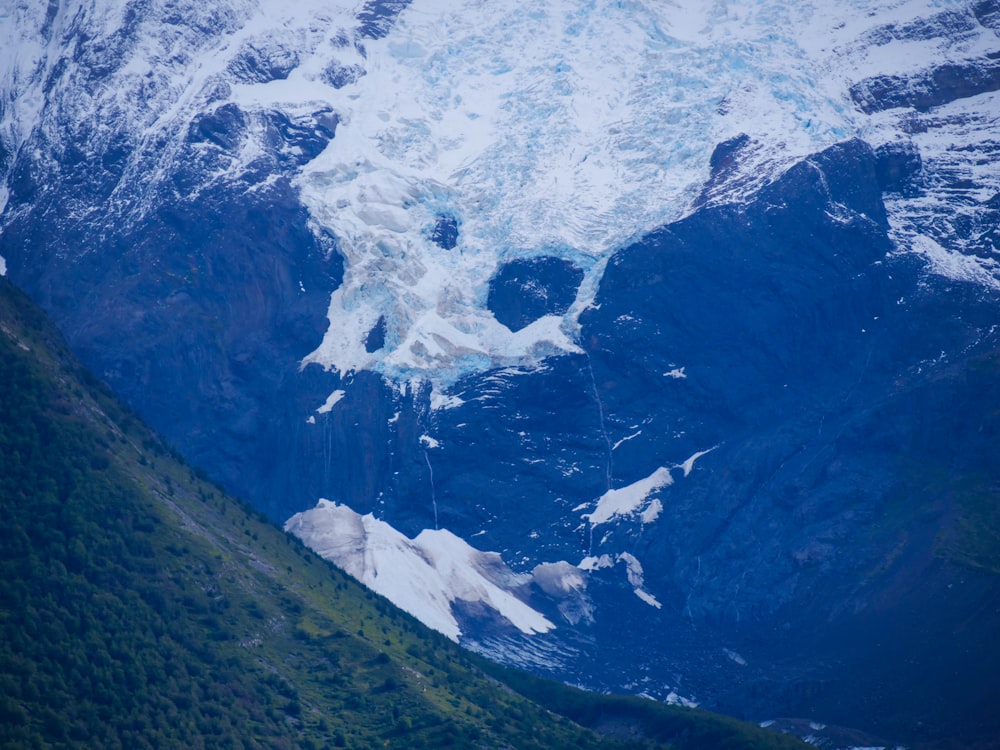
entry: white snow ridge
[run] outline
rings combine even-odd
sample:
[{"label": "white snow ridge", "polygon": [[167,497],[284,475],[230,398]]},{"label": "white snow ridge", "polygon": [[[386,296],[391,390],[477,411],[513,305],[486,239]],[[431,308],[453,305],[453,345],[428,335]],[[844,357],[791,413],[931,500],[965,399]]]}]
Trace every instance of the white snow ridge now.
[{"label": "white snow ridge", "polygon": [[[545,633],[555,627],[553,623],[516,597],[512,590],[528,583],[532,577],[514,574],[496,553],[478,551],[447,530],[425,530],[414,539],[409,539],[385,522],[376,519],[370,514],[362,516],[345,506],[321,499],[314,509],[296,514],[285,523],[285,530],[294,534],[319,554],[430,627],[458,642],[462,632],[451,605],[459,601],[481,604],[525,634]],[[573,581],[563,585],[573,588],[581,584]]]}]

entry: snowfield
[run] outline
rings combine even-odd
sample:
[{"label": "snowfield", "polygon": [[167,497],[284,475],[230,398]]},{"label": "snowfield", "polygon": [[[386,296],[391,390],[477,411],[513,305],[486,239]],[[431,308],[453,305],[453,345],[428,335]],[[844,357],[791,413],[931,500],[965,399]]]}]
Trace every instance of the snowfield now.
[{"label": "snowfield", "polygon": [[451,605],[457,601],[481,603],[525,634],[544,633],[556,627],[549,620],[516,597],[510,590],[530,582],[530,576],[519,576],[510,571],[497,554],[476,550],[447,530],[425,530],[412,540],[370,514],[362,516],[349,508],[321,499],[315,508],[295,515],[285,523],[285,530],[294,534],[321,556],[333,562],[360,581],[430,627],[458,642],[462,632]]}]

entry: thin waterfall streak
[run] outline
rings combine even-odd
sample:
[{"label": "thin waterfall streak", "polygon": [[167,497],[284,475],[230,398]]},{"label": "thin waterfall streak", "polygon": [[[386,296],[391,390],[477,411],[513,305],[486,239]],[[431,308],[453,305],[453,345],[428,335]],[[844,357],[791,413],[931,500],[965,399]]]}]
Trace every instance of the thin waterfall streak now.
[{"label": "thin waterfall streak", "polygon": [[[610,491],[613,479],[613,447],[607,431],[604,407],[600,397],[589,353],[586,353],[587,369],[589,376],[594,400],[598,411],[600,432],[603,438],[606,449],[605,480],[604,492]],[[593,554],[593,540],[594,526],[588,522],[588,543],[587,556]]]},{"label": "thin waterfall streak", "polygon": [[332,468],[334,451],[333,448],[333,428],[329,419],[324,419],[322,449],[324,456],[324,490],[329,493],[333,474]]},{"label": "thin waterfall streak", "polygon": [[605,415],[603,404],[598,391],[589,353],[586,354],[587,364],[587,368],[591,383],[593,396],[598,410],[600,431],[605,443],[607,456],[605,475],[605,492],[609,491],[612,486],[613,468],[613,447],[606,428]]},{"label": "thin waterfall streak", "polygon": [[433,468],[432,467],[427,450],[423,451],[429,473],[431,496],[434,518],[434,526],[435,530],[439,530],[438,517],[438,509],[436,501],[436,494],[434,482]]}]

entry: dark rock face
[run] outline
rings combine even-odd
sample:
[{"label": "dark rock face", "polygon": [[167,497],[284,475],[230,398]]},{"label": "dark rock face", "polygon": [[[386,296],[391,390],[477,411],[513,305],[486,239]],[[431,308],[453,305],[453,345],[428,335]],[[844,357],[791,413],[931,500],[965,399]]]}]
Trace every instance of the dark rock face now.
[{"label": "dark rock face", "polygon": [[488,307],[498,320],[513,331],[519,330],[545,315],[563,315],[575,299],[577,289],[583,278],[583,271],[569,261],[554,257],[539,257],[530,259],[518,259],[505,263],[490,281]]},{"label": "dark rock face", "polygon": [[[643,424],[643,432],[614,451],[615,483],[627,484],[656,467],[714,445],[701,470],[663,493],[664,515],[633,537],[632,552],[647,564],[647,583],[673,615],[661,615],[666,631],[677,634],[673,660],[696,659],[684,624],[706,628],[748,663],[742,666],[721,654],[697,673],[720,681],[704,688],[723,707],[752,711],[761,694],[794,715],[822,715],[836,721],[855,715],[889,736],[905,736],[919,719],[927,736],[998,731],[978,696],[998,693],[982,669],[961,655],[951,630],[986,601],[991,613],[968,630],[978,656],[996,665],[1000,656],[986,639],[1000,593],[997,578],[957,566],[939,548],[963,502],[955,504],[949,472],[997,474],[988,455],[997,447],[992,416],[983,428],[980,395],[997,404],[1000,391],[982,382],[967,392],[968,378],[995,360],[996,338],[979,339],[996,317],[989,302],[967,289],[917,289],[917,269],[890,259],[875,177],[876,161],[860,144],[846,144],[801,164],[747,208],[703,211],[620,252],[609,264],[594,309],[581,321],[608,426]],[[929,671],[951,681],[944,664],[965,664],[968,678],[960,700],[946,712],[938,711],[939,691],[907,688],[907,679],[930,685]],[[979,354],[927,376],[922,372],[943,351],[957,352],[965,346]],[[943,483],[933,493],[916,490],[932,473]],[[793,663],[797,666],[778,679],[769,665]],[[685,379],[662,378],[674,365],[684,367]],[[938,608],[944,600],[955,604],[946,616]],[[845,673],[831,666],[850,662]]]},{"label": "dark rock face", "polygon": [[993,55],[981,59],[971,60],[939,66],[915,77],[879,76],[862,81],[850,87],[852,97],[862,111],[871,113],[899,107],[907,107],[922,111],[960,99],[988,92],[1000,90],[1000,62]]},{"label": "dark rock face", "polygon": [[323,80],[334,88],[339,89],[356,82],[366,75],[366,71],[359,65],[342,65],[338,63],[333,63],[324,70],[323,76]]},{"label": "dark rock face", "polygon": [[451,529],[461,529],[464,537],[483,531],[483,548],[505,549],[511,559],[540,552],[528,533],[545,531],[542,560],[568,559],[575,563],[586,552],[586,537],[569,511],[582,499],[596,497],[606,490],[607,443],[600,429],[600,414],[594,399],[589,364],[585,356],[569,356],[552,359],[541,371],[529,375],[505,370],[465,379],[458,390],[465,403],[456,408],[431,413],[430,429],[441,447],[427,453],[434,468],[435,493],[441,524]]},{"label": "dark rock face", "polygon": [[360,23],[359,34],[363,38],[376,39],[383,38],[388,32],[399,13],[410,4],[410,0],[368,0],[358,13],[357,18]]},{"label": "dark rock face", "polygon": [[[336,122],[320,111],[306,124],[254,114],[273,142],[273,152],[239,177],[205,186],[204,174],[227,170],[242,145],[252,117],[227,104],[192,122],[183,140],[186,156],[157,195],[144,194],[145,185],[123,173],[139,145],[126,141],[90,144],[101,151],[99,156],[64,154],[58,166],[67,194],[46,186],[46,165],[24,159],[16,164],[7,221],[0,243],[12,277],[35,297],[61,326],[81,358],[194,463],[207,468],[228,487],[274,513],[275,499],[295,492],[288,468],[301,465],[302,435],[296,424],[312,402],[323,403],[331,377],[299,369],[299,362],[323,335],[329,295],[341,281],[342,263],[329,239],[314,234],[288,178],[281,175],[287,153],[316,153],[331,139]],[[106,199],[119,210],[146,205],[109,233],[107,216],[81,207],[88,201]],[[277,439],[272,432],[279,423],[286,437]]]},{"label": "dark rock face", "polygon": [[298,57],[293,51],[285,49],[268,49],[248,43],[241,51],[238,57],[228,66],[228,70],[236,79],[246,83],[265,83],[276,80],[285,80],[299,63]]},{"label": "dark rock face", "polygon": [[188,142],[194,144],[211,144],[225,151],[233,151],[237,148],[247,124],[246,119],[240,109],[235,104],[228,104],[197,118],[191,124],[188,134]]},{"label": "dark rock face", "polygon": [[365,348],[367,352],[372,353],[377,351],[385,345],[386,327],[385,317],[381,316],[374,327],[369,332],[365,340]]},{"label": "dark rock face", "polygon": [[748,135],[740,134],[716,145],[710,158],[710,174],[696,202],[697,207],[705,206],[709,201],[734,183],[745,182],[746,178],[741,179],[738,173],[738,165],[756,145]]},{"label": "dark rock face", "polygon": [[717,145],[710,158],[711,179],[720,173],[731,170],[740,153],[751,141],[750,137],[744,133],[734,137]]},{"label": "dark rock face", "polygon": [[[937,106],[1000,88],[1000,49],[987,51],[979,57],[950,61],[910,76],[886,75],[870,77],[851,86],[850,92],[858,107],[866,113],[879,112],[899,107],[911,108],[923,113]],[[956,8],[925,17],[878,27],[866,35],[865,42],[878,47],[896,41],[948,40],[954,44],[971,39],[984,27],[995,31],[999,28],[1000,8],[995,0],[986,0],[963,8]]]},{"label": "dark rock face", "polygon": [[983,0],[973,5],[973,12],[978,21],[984,26],[1000,32],[1000,3],[995,0]]},{"label": "dark rock face", "polygon": [[877,158],[876,169],[878,183],[884,193],[897,193],[905,197],[912,197],[918,195],[922,187],[922,160],[918,149],[911,143],[889,143],[879,147],[876,151]]},{"label": "dark rock face", "polygon": [[[299,464],[296,431],[279,441],[270,435],[276,424],[287,424],[302,413],[302,399],[324,400],[328,377],[298,370],[298,364],[324,332],[326,304],[341,275],[340,258],[320,248],[287,184],[259,194],[257,202],[224,190],[194,202],[169,203],[102,251],[81,257],[66,276],[64,264],[51,261],[12,270],[55,314],[82,358],[196,464],[210,468],[223,483],[260,502],[265,496],[279,497],[290,491],[286,463]],[[58,247],[58,240],[44,236],[47,228],[31,222],[9,228],[4,242]],[[71,239],[83,243],[96,241],[83,231]],[[310,279],[310,289],[300,288],[300,279]]]},{"label": "dark rock face", "polygon": [[[1000,653],[988,635],[997,623],[1000,581],[947,542],[962,535],[957,519],[990,494],[998,446],[1000,391],[987,374],[996,363],[995,300],[980,290],[924,277],[915,261],[891,257],[880,187],[883,156],[851,141],[805,160],[746,206],[704,209],[621,250],[609,263],[593,307],[581,317],[584,354],[553,359],[540,373],[493,372],[465,380],[454,391],[465,403],[429,413],[422,425],[439,445],[413,453],[403,469],[404,445],[394,447],[401,485],[424,490],[398,494],[384,506],[387,519],[412,532],[436,522],[510,559],[551,560],[627,552],[643,563],[646,587],[664,606],[655,610],[633,595],[620,564],[591,576],[594,623],[579,622],[573,632],[531,641],[557,676],[611,688],[626,682],[654,691],[666,674],[708,705],[758,718],[764,713],[816,716],[906,739],[989,736],[1000,729],[987,704],[1000,696],[989,676],[1000,664]],[[593,528],[582,519],[578,502],[630,484],[709,448],[690,473],[657,493],[663,510],[652,524],[631,517]],[[957,487],[974,475],[979,477],[967,494]],[[949,683],[947,700],[931,685]]]},{"label": "dark rock face", "polygon": [[438,218],[431,234],[431,239],[440,247],[447,250],[453,249],[457,244],[459,233],[458,221],[454,217],[448,216],[442,216]]},{"label": "dark rock face", "polygon": [[273,111],[266,113],[265,120],[268,131],[268,144],[283,166],[291,167],[302,166],[320,154],[334,137],[338,121],[336,114],[329,109],[321,109],[294,120],[281,112]]}]

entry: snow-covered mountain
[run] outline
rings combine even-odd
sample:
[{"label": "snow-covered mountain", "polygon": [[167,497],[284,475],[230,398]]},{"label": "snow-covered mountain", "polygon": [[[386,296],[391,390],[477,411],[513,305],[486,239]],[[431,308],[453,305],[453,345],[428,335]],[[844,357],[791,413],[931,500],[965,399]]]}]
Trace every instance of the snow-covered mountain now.
[{"label": "snow-covered mountain", "polygon": [[995,694],[996,557],[997,354],[1000,283],[1000,6],[993,0],[846,0],[840,3],[407,0],[279,3],[268,0],[56,0],[0,6],[0,124],[0,268],[50,310],[82,358],[188,457],[298,533],[405,608],[482,651],[591,686],[694,699],[754,718],[796,714],[871,728],[910,740],[919,714],[929,736],[1000,734],[983,702]]}]

